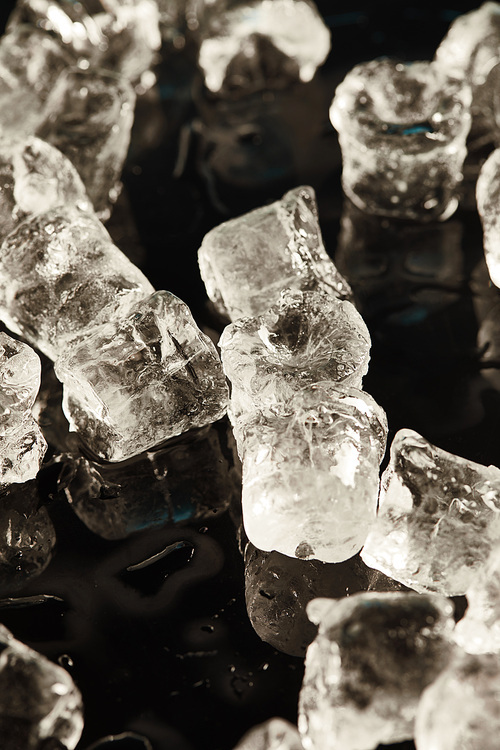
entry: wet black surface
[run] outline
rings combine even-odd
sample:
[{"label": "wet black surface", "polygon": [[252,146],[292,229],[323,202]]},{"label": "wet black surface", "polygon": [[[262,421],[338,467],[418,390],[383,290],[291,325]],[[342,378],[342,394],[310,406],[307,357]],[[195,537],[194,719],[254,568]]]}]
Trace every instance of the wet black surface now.
[{"label": "wet black surface", "polygon": [[[456,13],[475,7],[469,3],[404,5],[396,2],[353,4],[319,4],[332,30],[332,54],[311,84],[296,84],[275,92],[219,101],[204,92],[193,64],[194,46],[188,39],[183,51],[166,46],[158,73],[159,85],[139,100],[132,144],[123,177],[124,189],[108,227],[118,245],[145,271],[156,288],[167,288],[189,303],[199,324],[217,337],[221,327],[207,304],[195,257],[204,233],[221,221],[277,198],[287,189],[306,182],[316,188],[326,248],[348,277],[373,338],[372,361],[364,386],[387,411],[391,437],[400,427],[411,427],[441,447],[482,463],[499,465],[500,361],[495,346],[498,294],[489,285],[483,261],[481,228],[475,211],[461,209],[446,223],[427,227],[368,219],[343,203],[340,187],[340,151],[327,112],[335,87],[353,64],[384,54],[413,59],[430,57]],[[144,469],[105,470],[91,509],[94,520],[110,499],[123,520],[123,505],[144,508],[143,531],[136,511],[128,539],[102,538],[88,529],[69,503],[86,486],[69,455],[80,448],[65,432],[55,393],[44,413],[44,427],[52,445],[48,463],[38,480],[40,503],[46,506],[58,538],[53,559],[43,573],[10,592],[8,584],[0,602],[0,620],[19,638],[67,668],[84,694],[85,730],[77,750],[143,750],[230,750],[248,728],[277,714],[295,722],[304,661],[263,642],[252,628],[245,606],[244,563],[239,544],[238,471],[228,426],[224,421],[207,434],[183,437],[166,447],[167,480],[159,481]],[[252,580],[253,589],[268,602],[276,593]],[[262,631],[273,632],[280,620],[274,608]],[[47,365],[45,382],[53,389],[52,373]],[[331,585],[340,595],[351,583]],[[363,587],[378,586],[358,573]],[[162,497],[169,511],[161,516]],[[198,453],[205,439],[208,453]]]}]

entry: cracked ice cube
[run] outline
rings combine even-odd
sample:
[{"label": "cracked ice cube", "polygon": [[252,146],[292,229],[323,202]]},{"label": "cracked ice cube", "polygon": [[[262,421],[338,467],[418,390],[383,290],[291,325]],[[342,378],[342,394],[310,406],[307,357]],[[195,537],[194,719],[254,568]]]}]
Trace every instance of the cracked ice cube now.
[{"label": "cracked ice cube", "polygon": [[297,290],[285,290],[272,308],[261,316],[253,318],[242,318],[226,327],[219,342],[224,370],[232,385],[231,408],[233,415],[259,408],[269,408],[285,402],[297,392],[320,380],[331,380],[343,385],[361,388],[362,380],[368,369],[370,337],[367,327],[352,303],[317,292],[304,292]]},{"label": "cracked ice cube", "polygon": [[282,718],[276,717],[250,729],[239,741],[234,750],[303,750],[297,727]]},{"label": "cracked ice cube", "polygon": [[289,556],[304,559],[314,558],[329,562],[342,562],[360,550],[375,518],[379,484],[379,466],[384,454],[387,429],[385,413],[367,393],[353,388],[339,388],[337,384],[325,381],[298,393],[288,402],[269,410],[253,412],[236,420],[233,425],[238,451],[243,463],[243,482],[242,501],[244,526],[249,539],[257,548],[267,551],[274,549]]},{"label": "cracked ice cube", "polygon": [[72,162],[82,179],[95,210],[104,213],[110,204],[110,193],[116,194],[122,167],[127,154],[134,115],[135,92],[127,81],[103,72],[88,72],[70,68],[60,76],[46,103],[43,122],[38,126],[37,135],[57,148]]},{"label": "cracked ice cube", "polygon": [[53,738],[57,740],[69,750],[73,750],[79,741],[83,728],[82,705],[81,696],[69,674],[61,667],[17,640],[13,636],[4,626],[0,624],[0,734],[4,750],[38,750],[43,742]]},{"label": "cracked ice cube", "polygon": [[112,461],[124,460],[194,427],[201,427],[222,417],[226,413],[228,392],[220,361],[214,345],[197,327],[186,304],[167,291],[159,291],[138,303],[127,316],[104,323],[69,343],[55,365],[56,373],[64,386],[64,410],[73,427],[99,457]]},{"label": "cracked ice cube", "polygon": [[447,76],[431,63],[423,62],[403,63],[386,57],[355,66],[337,88],[330,110],[330,118],[339,135],[343,162],[342,182],[345,193],[360,208],[370,213],[420,220],[444,219],[452,214],[458,206],[457,191],[462,178],[462,168],[466,153],[466,139],[470,126],[470,90],[460,81]]},{"label": "cracked ice cube", "polygon": [[450,665],[424,692],[421,699],[415,724],[415,742],[418,750],[497,750],[500,727],[499,697],[500,691],[500,656],[496,653],[479,655],[459,654]]},{"label": "cracked ice cube", "polygon": [[476,189],[477,207],[481,218],[483,229],[485,258],[489,274],[495,286],[500,287],[500,217],[498,209],[500,198],[500,148],[492,152],[482,167],[479,176]]},{"label": "cracked ice cube", "polygon": [[500,541],[500,469],[493,466],[486,467],[442,450],[432,445],[414,431],[405,429],[397,433],[392,444],[390,464],[382,476],[378,516],[361,554],[366,564],[381,571],[411,588],[421,592],[434,591],[450,596],[464,594],[479,569],[485,562],[490,552]]},{"label": "cracked ice cube", "polygon": [[282,87],[298,79],[306,82],[312,79],[317,69],[325,60],[330,50],[330,33],[313,2],[309,0],[251,0],[247,1],[219,0],[205,5],[199,23],[200,46],[198,57],[198,63],[203,72],[207,88],[214,93],[234,88],[246,91],[257,88]]},{"label": "cracked ice cube", "polygon": [[372,750],[381,743],[386,744],[412,738],[415,715],[421,693],[447,665],[452,653],[453,605],[442,596],[410,593],[369,593],[356,593],[342,600],[316,599],[309,604],[308,613],[311,620],[319,625],[318,635],[307,651],[304,679],[299,701],[299,730],[306,750]]},{"label": "cracked ice cube", "polygon": [[264,313],[277,301],[281,291],[285,288],[322,291],[340,298],[350,298],[351,290],[325,251],[318,221],[314,190],[309,187],[300,187],[287,192],[282,199],[221,224],[213,229],[205,236],[199,251],[200,270],[209,296],[221,313],[228,315],[232,321],[243,316],[256,316]]},{"label": "cracked ice cube", "polygon": [[110,236],[95,215],[87,213],[74,206],[60,207],[24,221],[3,242],[0,259],[0,315],[9,327],[23,336],[53,360],[65,349],[68,338],[88,331],[95,325],[113,315],[127,314],[137,301],[152,293],[153,288],[147,279],[112,242]]}]

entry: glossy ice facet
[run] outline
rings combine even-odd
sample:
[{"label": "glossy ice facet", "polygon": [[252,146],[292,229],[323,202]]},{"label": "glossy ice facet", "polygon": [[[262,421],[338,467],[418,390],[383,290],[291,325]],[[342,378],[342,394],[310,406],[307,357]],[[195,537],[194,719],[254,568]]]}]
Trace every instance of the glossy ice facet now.
[{"label": "glossy ice facet", "polygon": [[384,412],[367,393],[353,388],[340,389],[335,383],[325,381],[299,392],[286,403],[272,409],[245,413],[233,423],[239,454],[243,463],[243,517],[245,530],[251,542],[261,550],[275,550],[293,557],[304,559],[316,558],[328,562],[342,562],[360,550],[374,521],[379,487],[379,466],[385,451],[387,424]]},{"label": "glossy ice facet", "polygon": [[282,290],[288,288],[301,290],[322,291],[340,298],[350,298],[351,292],[348,284],[340,275],[325,250],[319,225],[314,190],[309,187],[300,187],[286,193],[282,199],[217,226],[206,235],[199,251],[200,270],[209,297],[220,311],[234,320],[243,316],[263,315],[277,301]]},{"label": "glossy ice facet", "polygon": [[109,235],[96,216],[69,205],[36,216],[19,225],[6,239],[2,246],[0,260],[0,315],[11,329],[21,334],[52,359],[66,351],[66,341],[73,336],[88,332],[92,326],[114,315],[127,314],[136,302],[152,292],[153,288],[147,279],[112,242]]},{"label": "glossy ice facet", "polygon": [[228,396],[227,387],[215,346],[197,327],[186,304],[168,292],[160,291],[141,301],[126,316],[103,323],[68,345],[56,363],[56,373],[64,386],[64,410],[70,422],[97,456],[117,462],[131,457],[187,430],[214,422],[226,413]]},{"label": "glossy ice facet", "polygon": [[500,655],[496,654],[470,655],[465,654],[457,656],[446,670],[425,690],[421,699],[415,724],[415,743],[418,750],[497,750],[500,727],[499,697],[500,691]]},{"label": "glossy ice facet", "polygon": [[69,674],[62,668],[14,638],[4,625],[0,625],[0,735],[2,739],[2,747],[6,750],[37,750],[52,737],[69,750],[73,750],[79,741],[83,727],[82,704],[81,696]]},{"label": "glossy ice facet", "polygon": [[308,613],[312,621],[319,625],[319,633],[307,651],[305,675],[299,702],[299,730],[306,750],[372,750],[380,744],[387,744],[412,738],[414,722],[420,695],[448,663],[453,647],[450,636],[453,627],[452,606],[444,597],[411,593],[359,593],[342,600],[316,599],[309,604]]},{"label": "glossy ice facet", "polygon": [[242,318],[225,328],[219,343],[225,372],[232,385],[231,411],[234,415],[260,408],[270,408],[286,401],[296,393],[322,380],[331,380],[343,385],[361,388],[362,380],[368,369],[370,337],[367,327],[352,303],[318,292],[304,292],[296,290],[285,290],[271,310],[256,318]]},{"label": "glossy ice facet", "polygon": [[491,551],[500,541],[500,469],[493,466],[486,467],[439,449],[411,430],[400,430],[392,442],[390,463],[383,475],[377,520],[365,544],[361,558],[368,564],[419,592],[434,591],[450,596],[464,594],[476,573],[485,562]]},{"label": "glossy ice facet", "polygon": [[462,178],[462,168],[466,153],[465,141],[470,127],[470,91],[462,82],[447,76],[431,63],[423,62],[406,63],[384,58],[355,66],[338,87],[330,109],[330,118],[339,135],[343,161],[342,183],[345,192],[354,203],[369,213],[422,220],[445,218],[452,214],[458,205],[457,190]]},{"label": "glossy ice facet", "polygon": [[213,3],[206,3],[201,15],[199,32],[201,39],[198,62],[203,72],[207,88],[214,93],[226,88],[237,88],[246,89],[282,86],[294,80],[311,81],[318,67],[325,61],[330,49],[330,33],[313,2],[309,0],[250,0],[244,1],[218,0]]},{"label": "glossy ice facet", "polygon": [[133,88],[123,79],[104,73],[87,72],[69,68],[60,76],[47,101],[44,113],[44,119],[37,129],[37,135],[57,148],[73,163],[84,183],[89,197],[96,211],[105,213],[110,201],[110,194],[116,197],[117,187],[129,144],[134,114],[135,96]]}]

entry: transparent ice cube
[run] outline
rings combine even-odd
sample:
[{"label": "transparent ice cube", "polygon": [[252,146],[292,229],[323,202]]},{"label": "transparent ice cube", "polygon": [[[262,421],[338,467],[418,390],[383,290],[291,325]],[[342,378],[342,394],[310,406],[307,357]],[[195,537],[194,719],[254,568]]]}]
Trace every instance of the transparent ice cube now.
[{"label": "transparent ice cube", "polygon": [[446,75],[436,65],[426,62],[406,63],[386,57],[355,66],[337,88],[330,110],[330,118],[339,135],[343,161],[342,183],[345,192],[356,205],[369,213],[422,220],[449,217],[458,205],[457,193],[462,177],[462,168],[466,153],[466,139],[470,126],[471,90],[461,81]]},{"label": "transparent ice cube", "polygon": [[483,229],[485,258],[490,277],[495,286],[500,287],[500,215],[498,209],[500,201],[500,148],[493,151],[485,162],[481,169],[477,183],[476,194],[478,211],[481,218]]},{"label": "transparent ice cube", "polygon": [[68,344],[55,365],[56,373],[64,386],[64,410],[70,422],[97,456],[112,461],[120,461],[131,457],[187,430],[214,422],[226,413],[228,392],[220,361],[214,345],[198,328],[186,304],[168,292],[160,291],[141,301],[124,318],[116,316]]}]

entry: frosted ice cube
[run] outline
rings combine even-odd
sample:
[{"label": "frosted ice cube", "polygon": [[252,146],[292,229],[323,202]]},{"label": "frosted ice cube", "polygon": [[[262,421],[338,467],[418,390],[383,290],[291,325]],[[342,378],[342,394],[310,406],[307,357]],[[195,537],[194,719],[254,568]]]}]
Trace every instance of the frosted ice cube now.
[{"label": "frosted ice cube", "polygon": [[337,384],[324,381],[298,393],[286,403],[269,410],[242,415],[233,425],[239,453],[243,464],[243,480],[242,503],[245,530],[251,542],[261,550],[276,550],[291,557],[320,559],[326,562],[342,562],[359,551],[375,518],[379,484],[379,466],[384,454],[387,429],[385,413],[367,393],[353,388],[339,388]]},{"label": "frosted ice cube", "polygon": [[270,79],[274,85],[283,85],[294,80],[311,81],[318,67],[325,61],[330,49],[330,33],[313,2],[309,0],[251,0],[247,1],[219,0],[213,3],[206,3],[199,24],[200,44],[198,62],[204,74],[206,86],[211,92],[218,92],[226,86],[236,86],[245,89],[252,87],[268,88]]},{"label": "frosted ice cube", "polygon": [[343,161],[342,183],[345,192],[358,207],[370,213],[421,220],[449,217],[458,205],[457,190],[462,178],[462,168],[466,153],[466,139],[470,126],[471,91],[463,83],[444,74],[433,63],[421,62],[407,63],[384,58],[355,66],[337,88],[330,110],[330,118],[339,135]]},{"label": "frosted ice cube", "polygon": [[77,207],[68,205],[44,213],[23,222],[6,238],[2,246],[0,261],[0,315],[7,325],[53,359],[65,348],[67,339],[89,330],[92,326],[108,319],[112,315],[126,314],[137,301],[150,294],[154,289],[147,279],[112,242],[110,236],[95,215],[84,212]]},{"label": "frosted ice cube", "polygon": [[253,316],[263,314],[277,301],[281,291],[286,288],[323,291],[340,298],[351,298],[351,288],[338,272],[324,248],[319,225],[314,190],[309,187],[300,187],[287,192],[282,199],[219,225],[206,234],[199,251],[199,266],[209,297],[220,311],[234,320],[243,316]]},{"label": "frosted ice cube", "polygon": [[500,727],[499,699],[500,689],[500,655],[496,654],[472,655],[465,654],[457,656],[447,669],[424,691],[419,706],[415,726],[415,743],[418,750],[497,750]]},{"label": "frosted ice cube", "polygon": [[468,653],[500,653],[500,548],[494,548],[485,565],[479,569],[466,592],[468,607],[464,616],[456,625],[454,636],[457,643]]},{"label": "frosted ice cube", "polygon": [[82,705],[81,695],[69,674],[62,668],[14,638],[4,625],[0,625],[0,735],[2,739],[2,747],[6,750],[38,750],[43,742],[53,738],[59,741],[69,750],[74,750],[80,738],[83,728]]},{"label": "frosted ice cube", "polygon": [[303,750],[299,734],[296,726],[281,718],[272,718],[262,724],[254,727],[247,732],[239,741],[234,750]]},{"label": "frosted ice cube", "polygon": [[7,138],[19,138],[33,134],[43,115],[44,103],[57,78],[70,61],[55,39],[39,29],[23,25],[13,28],[0,39],[0,133]]},{"label": "frosted ice cube", "polygon": [[500,215],[498,209],[500,201],[500,148],[492,152],[482,167],[478,178],[476,190],[477,206],[483,225],[485,258],[489,274],[495,286],[500,287]]},{"label": "frosted ice cube", "polygon": [[307,610],[311,620],[319,625],[319,633],[307,652],[304,679],[299,701],[299,729],[305,750],[372,750],[381,743],[386,744],[412,738],[414,722],[420,695],[448,663],[452,653],[453,606],[444,597],[411,593],[370,593],[356,593],[344,600],[316,599],[310,603]]},{"label": "frosted ice cube", "polygon": [[68,344],[55,365],[56,373],[64,386],[64,409],[67,417],[96,455],[111,461],[120,461],[133,456],[187,430],[214,422],[226,413],[228,392],[219,358],[214,345],[197,327],[186,304],[168,292],[160,291],[141,301],[124,318],[117,317],[86,332],[85,336]]},{"label": "frosted ice cube", "polygon": [[60,76],[46,103],[43,122],[38,126],[37,135],[57,148],[73,163],[81,177],[96,211],[104,212],[108,209],[111,192],[115,198],[122,168],[127,154],[134,115],[135,93],[127,81],[103,72],[91,72],[69,69]]},{"label": "frosted ice cube", "polygon": [[263,315],[253,318],[242,318],[226,327],[219,342],[224,370],[232,386],[231,408],[233,415],[259,408],[269,408],[276,404],[284,403],[297,392],[320,380],[331,380],[343,385],[361,388],[362,380],[368,369],[370,337],[367,327],[352,303],[318,292],[304,292],[297,290],[285,290],[275,305]]},{"label": "frosted ice cube", "polygon": [[366,563],[419,592],[434,591],[450,596],[464,594],[478,569],[484,564],[490,552],[500,541],[500,469],[493,466],[486,467],[442,450],[430,444],[416,432],[405,429],[397,432],[391,447],[391,461],[382,478],[378,517],[361,554]]}]

